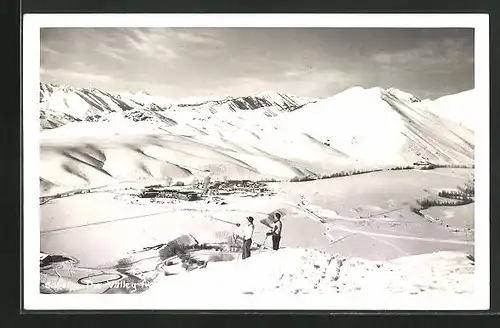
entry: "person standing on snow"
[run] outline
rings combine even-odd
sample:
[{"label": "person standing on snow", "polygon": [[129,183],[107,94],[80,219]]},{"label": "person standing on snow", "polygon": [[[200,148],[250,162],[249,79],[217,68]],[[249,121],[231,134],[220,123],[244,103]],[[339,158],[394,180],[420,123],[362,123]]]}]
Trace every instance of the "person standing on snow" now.
[{"label": "person standing on snow", "polygon": [[254,226],[253,221],[254,221],[253,217],[249,216],[247,217],[248,223],[244,228],[243,233],[242,259],[245,259],[251,256],[250,251],[252,243],[252,239],[254,230]]},{"label": "person standing on snow", "polygon": [[281,238],[282,224],[281,217],[280,213],[275,213],[275,219],[272,231],[267,233],[268,237],[270,235],[272,236],[273,250],[277,250],[279,249],[279,245]]}]

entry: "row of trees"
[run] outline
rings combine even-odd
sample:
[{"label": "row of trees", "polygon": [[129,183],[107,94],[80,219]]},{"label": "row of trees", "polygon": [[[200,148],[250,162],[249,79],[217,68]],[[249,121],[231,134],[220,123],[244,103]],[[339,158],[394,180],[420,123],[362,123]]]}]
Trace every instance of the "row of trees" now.
[{"label": "row of trees", "polygon": [[422,216],[421,210],[424,210],[434,206],[457,206],[469,204],[474,202],[475,186],[475,176],[473,172],[468,180],[463,186],[458,186],[456,191],[448,191],[444,190],[439,192],[438,196],[445,199],[427,198],[417,201],[419,208],[411,207],[412,211]]}]

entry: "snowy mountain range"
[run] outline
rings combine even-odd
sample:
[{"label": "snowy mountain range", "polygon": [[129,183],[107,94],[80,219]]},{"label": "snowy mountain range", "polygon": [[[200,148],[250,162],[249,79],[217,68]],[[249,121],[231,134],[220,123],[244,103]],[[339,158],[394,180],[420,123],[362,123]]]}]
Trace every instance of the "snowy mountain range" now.
[{"label": "snowy mountain range", "polygon": [[[471,107],[476,103],[474,90],[433,100],[427,99],[421,100],[411,94],[395,88],[386,89],[354,87],[324,99],[307,98],[273,92],[263,92],[246,96],[185,103],[150,95],[146,92],[114,94],[98,89],[83,89],[40,83],[40,121],[42,144],[42,160],[48,164],[42,168],[42,180],[50,185],[64,185],[71,181],[72,186],[100,183],[109,183],[111,179],[163,179],[167,176],[176,179],[192,179],[200,172],[211,172],[216,175],[243,178],[286,178],[327,175],[342,170],[369,170],[373,168],[403,166],[423,161],[446,165],[472,165],[474,161],[474,113]],[[70,146],[61,141],[71,139]],[[72,179],[62,178],[69,173]]]},{"label": "snowy mountain range", "polygon": [[236,112],[240,110],[252,110],[266,108],[265,114],[269,116],[275,116],[284,111],[292,111],[309,103],[317,101],[317,99],[307,98],[273,92],[263,92],[241,97],[229,97],[219,100],[212,100],[183,103],[177,103],[167,98],[152,96],[146,92],[113,94],[93,88],[76,88],[51,84],[40,83],[40,117],[41,129],[49,129],[58,127],[71,122],[80,122],[84,121],[91,122],[108,121],[110,114],[119,113],[125,117],[134,121],[155,121],[169,124],[161,115],[154,114],[156,112],[183,108],[207,111],[214,115],[220,111],[229,111]]}]

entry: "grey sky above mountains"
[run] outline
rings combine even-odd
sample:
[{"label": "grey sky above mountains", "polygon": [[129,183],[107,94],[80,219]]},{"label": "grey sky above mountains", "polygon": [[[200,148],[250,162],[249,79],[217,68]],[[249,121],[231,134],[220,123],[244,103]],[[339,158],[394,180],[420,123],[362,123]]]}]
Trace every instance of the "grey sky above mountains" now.
[{"label": "grey sky above mountains", "polygon": [[474,29],[423,29],[419,28],[397,29],[307,28],[197,28],[172,29],[164,28],[43,28],[41,32],[41,59],[40,74],[42,82],[84,87],[90,86],[114,92],[146,90],[150,94],[167,97],[172,99],[235,96],[242,96],[253,92],[274,91],[309,97],[328,97],[353,86],[389,88],[394,87],[412,93],[418,97],[432,99],[474,88]]}]

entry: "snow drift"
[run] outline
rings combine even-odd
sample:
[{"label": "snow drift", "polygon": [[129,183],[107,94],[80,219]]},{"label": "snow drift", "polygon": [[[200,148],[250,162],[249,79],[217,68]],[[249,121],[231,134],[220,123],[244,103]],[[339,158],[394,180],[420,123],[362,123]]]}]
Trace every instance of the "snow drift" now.
[{"label": "snow drift", "polygon": [[466,254],[455,252],[441,252],[401,258],[390,261],[370,261],[357,258],[348,258],[311,249],[289,248],[277,251],[254,254],[246,261],[212,262],[205,268],[188,274],[159,278],[155,284],[142,294],[146,297],[156,296],[161,297],[168,295],[190,295],[194,297],[211,299],[216,294],[218,298],[235,297],[242,294],[263,296],[271,293],[275,296],[301,294],[317,295],[326,294],[333,296],[340,294],[344,300],[355,294],[376,295],[380,299],[402,296],[423,295],[430,297],[471,296],[474,289],[474,263]]}]

